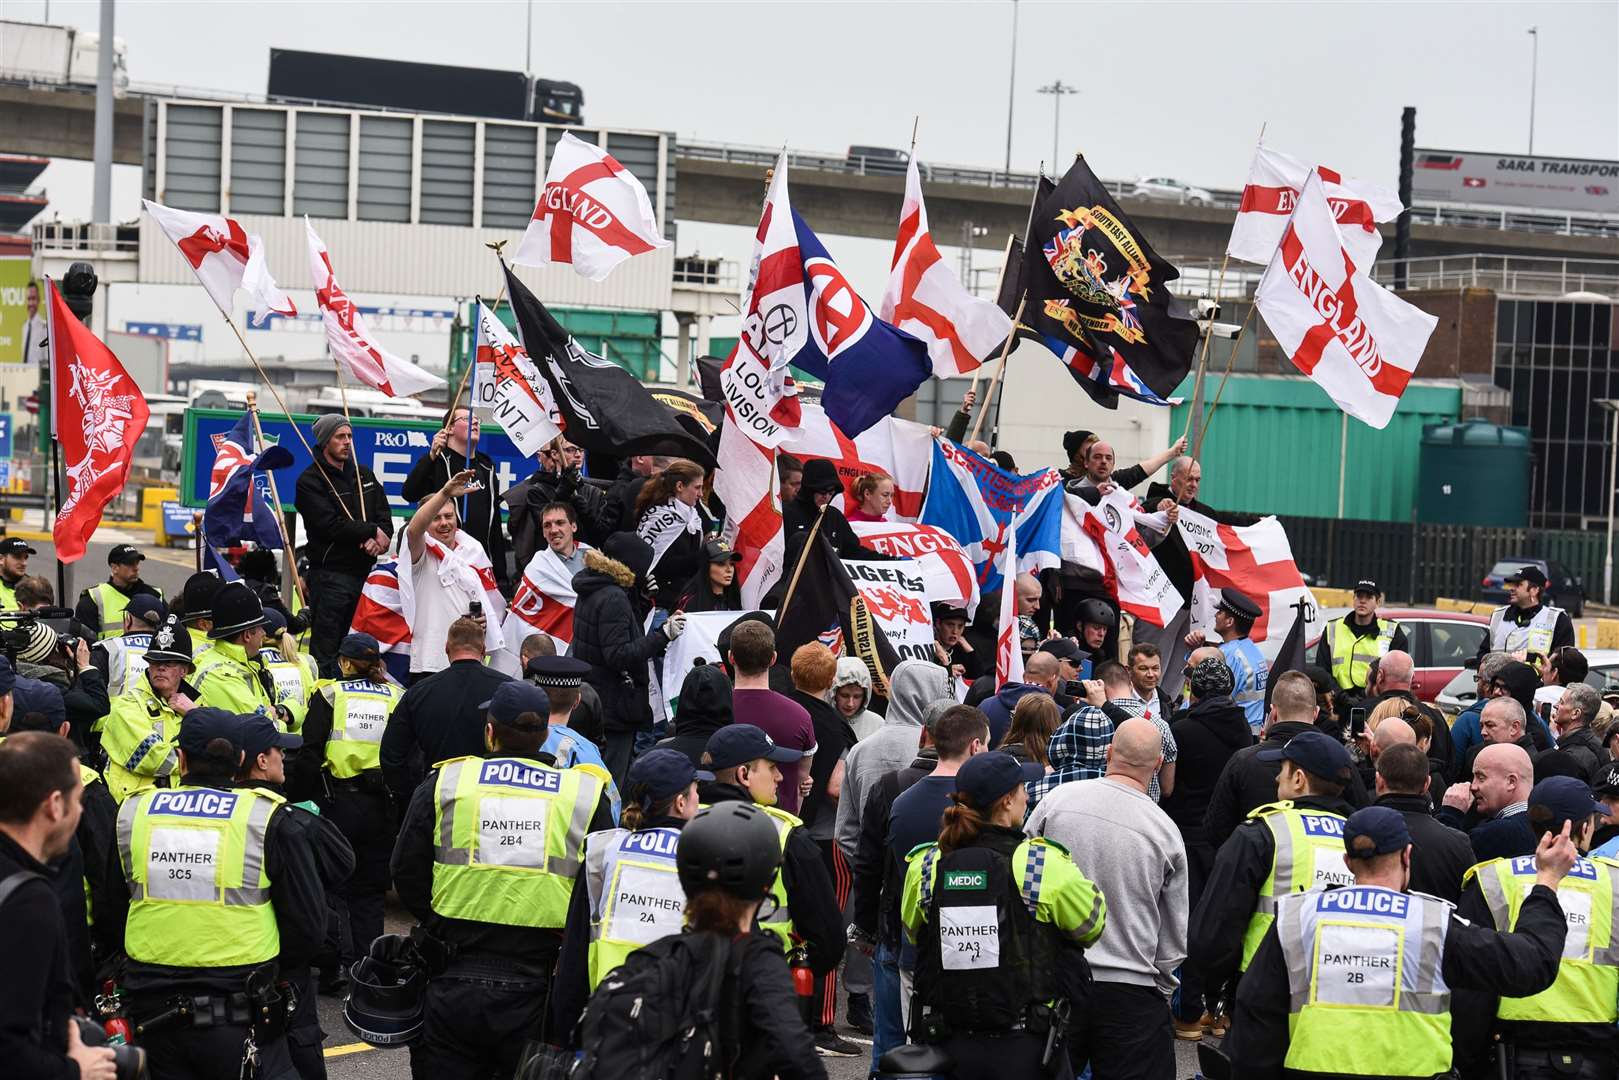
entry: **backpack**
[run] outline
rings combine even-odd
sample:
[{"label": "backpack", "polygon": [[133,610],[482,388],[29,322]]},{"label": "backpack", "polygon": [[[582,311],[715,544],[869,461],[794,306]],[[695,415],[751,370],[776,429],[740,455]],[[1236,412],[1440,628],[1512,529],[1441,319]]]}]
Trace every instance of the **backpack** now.
[{"label": "backpack", "polygon": [[[737,989],[741,958],[728,940],[713,933],[684,933],[665,937],[633,952],[597,986],[581,1018],[574,1043],[582,1051],[570,1075],[571,1080],[712,1080],[726,1076],[739,1049],[740,1005]],[[733,1000],[731,1008],[724,1008],[726,998]],[[728,975],[732,992],[726,993]]]}]

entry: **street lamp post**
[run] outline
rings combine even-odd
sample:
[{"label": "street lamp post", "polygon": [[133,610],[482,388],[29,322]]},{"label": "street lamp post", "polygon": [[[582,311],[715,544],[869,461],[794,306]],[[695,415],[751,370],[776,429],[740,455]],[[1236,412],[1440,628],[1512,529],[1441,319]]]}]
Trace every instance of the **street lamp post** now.
[{"label": "street lamp post", "polygon": [[1009,175],[1012,150],[1013,120],[1015,93],[1015,76],[1018,21],[1017,0],[1012,0],[1012,29],[1009,72],[1008,118],[1004,172]]},{"label": "street lamp post", "polygon": [[1528,153],[1532,156],[1533,152],[1537,79],[1538,73],[1538,27],[1530,27],[1527,32],[1532,38],[1531,98],[1530,102],[1529,121]]},{"label": "street lamp post", "polygon": [[1613,415],[1613,422],[1610,431],[1610,471],[1608,479],[1607,506],[1608,521],[1604,565],[1604,604],[1612,606],[1613,602],[1613,586],[1615,523],[1615,490],[1619,483],[1619,399],[1597,399],[1595,403]]},{"label": "street lamp post", "polygon": [[1052,165],[1053,175],[1059,175],[1063,172],[1058,155],[1060,131],[1060,103],[1063,96],[1080,93],[1078,88],[1063,83],[1060,78],[1054,82],[1038,88],[1037,93],[1052,95],[1054,103],[1054,120]]}]

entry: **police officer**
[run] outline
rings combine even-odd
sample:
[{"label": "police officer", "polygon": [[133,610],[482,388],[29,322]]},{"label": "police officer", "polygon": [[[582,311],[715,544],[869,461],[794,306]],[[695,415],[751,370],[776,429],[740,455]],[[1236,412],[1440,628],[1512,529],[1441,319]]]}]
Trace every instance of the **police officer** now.
[{"label": "police officer", "polygon": [[102,733],[102,747],[107,757],[105,777],[110,792],[120,803],[134,794],[156,787],[169,787],[178,764],[177,739],[183,716],[193,708],[197,692],[187,680],[193,669],[190,638],[176,616],[169,615],[154,635],[144,654],[144,670],[123,693],[113,699]]},{"label": "police officer", "polygon": [[244,760],[242,716],[218,709],[196,708],[187,713],[179,730],[179,787],[143,792],[125,801],[119,812],[106,919],[97,913],[96,927],[110,953],[127,955],[122,987],[154,1077],[206,1080],[243,1075],[262,1080],[281,1080],[294,1075],[285,1038],[288,995],[276,969],[278,956],[308,957],[320,946],[325,925],[324,891],[312,852],[287,822],[285,801],[271,792],[236,786],[235,777]]},{"label": "police officer", "polygon": [[[1533,996],[1499,997],[1489,988],[1457,998],[1455,1041],[1461,1071],[1504,1075],[1529,1080],[1575,1077],[1585,1080],[1613,1080],[1619,1011],[1619,891],[1619,862],[1600,857],[1579,858],[1556,890],[1569,929],[1555,983]],[[1533,858],[1493,859],[1472,867],[1465,876],[1458,913],[1471,921],[1503,931],[1514,929],[1537,876]],[[1527,816],[1539,839],[1566,831],[1578,850],[1588,850],[1596,816],[1607,813],[1581,779],[1558,775],[1538,782],[1529,795]],[[1493,1030],[1496,1054],[1507,1057],[1495,1070],[1484,1068]]]},{"label": "police officer", "polygon": [[601,782],[581,770],[559,770],[544,751],[549,703],[543,691],[524,680],[500,683],[485,707],[487,757],[459,757],[440,763],[412,795],[393,854],[392,877],[400,899],[428,933],[446,943],[453,955],[428,984],[422,1038],[411,1047],[412,1076],[423,1079],[511,1076],[525,1040],[540,1037],[550,980],[588,833],[612,827]]},{"label": "police officer", "polygon": [[1264,726],[1265,703],[1268,665],[1257,646],[1249,637],[1254,622],[1261,618],[1262,612],[1256,603],[1238,590],[1224,587],[1214,618],[1214,629],[1221,639],[1220,649],[1236,680],[1232,699],[1244,709],[1251,730],[1258,737]]},{"label": "police officer", "polygon": [[265,605],[264,612],[266,623],[264,639],[257,656],[274,682],[276,703],[280,705],[296,704],[306,710],[314,694],[319,678],[316,666],[311,656],[299,652],[294,641],[290,645],[287,639],[288,623],[285,614],[275,606]]},{"label": "police officer", "polygon": [[1344,823],[1345,863],[1355,876],[1351,887],[1321,890],[1280,898],[1275,925],[1267,930],[1237,993],[1234,1021],[1226,1045],[1234,1075],[1247,1080],[1277,1080],[1282,1077],[1429,1077],[1452,1075],[1452,989],[1492,987],[1509,994],[1532,995],[1553,984],[1567,931],[1556,891],[1577,857],[1567,830],[1542,836],[1523,895],[1515,931],[1504,934],[1457,916],[1450,903],[1408,890],[1412,840],[1402,814],[1388,807],[1370,807],[1358,811]]},{"label": "police officer", "polygon": [[1109,638],[1114,635],[1118,624],[1117,612],[1105,600],[1090,598],[1080,602],[1075,626],[1079,633],[1079,655],[1076,659],[1083,658],[1082,673],[1077,677],[1084,679],[1092,678],[1092,672],[1097,664],[1116,657],[1110,655],[1107,647]]},{"label": "police officer", "polygon": [[558,768],[585,768],[605,782],[615,823],[620,819],[620,794],[596,744],[568,723],[581,700],[584,676],[591,666],[577,658],[541,655],[530,658],[525,667],[526,678],[545,692],[550,703],[549,732],[543,751],[555,757]]},{"label": "police officer", "polygon": [[167,604],[150,593],[139,593],[129,599],[123,612],[122,634],[95,642],[90,651],[91,662],[105,678],[109,696],[115,698],[138,681],[145,668],[145,656],[153,634],[168,616]]},{"label": "police officer", "polygon": [[1025,782],[1040,774],[1040,766],[1024,766],[1005,753],[991,752],[972,756],[958,771],[952,805],[945,810],[938,842],[918,846],[909,854],[901,906],[902,923],[917,952],[912,1033],[919,1041],[941,1044],[954,1060],[957,1080],[1072,1075],[1062,1043],[1069,1005],[1078,1001],[1090,974],[1082,950],[1102,936],[1107,908],[1101,892],[1075,867],[1063,846],[1045,838],[1026,839],[1021,828],[1027,805]]},{"label": "police officer", "polygon": [[1203,972],[1206,986],[1215,989],[1246,968],[1273,918],[1279,897],[1325,884],[1347,884],[1350,878],[1343,862],[1342,824],[1353,808],[1341,797],[1354,769],[1345,746],[1319,731],[1306,731],[1292,737],[1282,748],[1258,751],[1259,761],[1281,761],[1277,785],[1278,801],[1257,807],[1221,846],[1188,927],[1189,962]]},{"label": "police officer", "polygon": [[192,641],[191,653],[194,660],[200,661],[213,644],[208,635],[213,626],[212,602],[223,584],[217,574],[210,572],[198,572],[187,579],[182,589],[179,612]]},{"label": "police officer", "polygon": [[685,896],[678,878],[675,856],[681,828],[699,811],[697,782],[713,780],[713,774],[696,768],[687,756],[675,750],[654,749],[633,761],[626,778],[627,801],[618,828],[588,835],[584,862],[572,894],[552,999],[553,1032],[571,1033],[591,991],[634,950],[664,936],[681,933]]},{"label": "police officer", "polygon": [[356,852],[357,865],[339,892],[346,908],[349,932],[344,938],[343,968],[367,954],[372,942],[384,932],[384,896],[389,886],[389,858],[396,840],[395,817],[380,766],[380,743],[387,724],[405,691],[388,679],[377,640],[371,634],[353,633],[346,636],[338,650],[339,679],[319,682],[302,729],[303,749],[294,762],[292,792],[296,797],[316,800]]},{"label": "police officer", "polygon": [[1354,587],[1352,610],[1339,618],[1329,621],[1322,632],[1315,659],[1316,665],[1327,671],[1342,693],[1346,695],[1363,696],[1366,692],[1371,665],[1390,651],[1409,651],[1407,637],[1403,628],[1397,621],[1378,617],[1375,611],[1383,596],[1376,582],[1363,578]]},{"label": "police officer", "polygon": [[300,727],[305,708],[301,701],[276,702],[275,683],[259,657],[267,623],[261,600],[247,585],[235,580],[221,586],[212,601],[212,626],[206,633],[213,646],[198,660],[194,680],[199,692],[197,704],[246,714],[261,709],[281,722],[287,731],[296,731]]},{"label": "police officer", "polygon": [[125,631],[123,614],[129,599],[140,593],[148,593],[162,599],[161,589],[140,580],[140,563],[146,558],[140,550],[129,544],[117,544],[108,553],[109,579],[82,591],[75,609],[75,618],[89,634],[100,640],[116,637]]},{"label": "police officer", "polygon": [[802,944],[805,961],[818,980],[834,969],[845,951],[843,920],[826,865],[816,844],[799,818],[774,806],[781,774],[776,765],[801,760],[802,752],[776,745],[766,732],[754,725],[738,722],[720,728],[710,736],[703,753],[702,766],[716,777],[699,788],[705,806],[738,800],[758,804],[776,825],[782,851],[782,866],[771,887],[771,901],[760,914],[760,927],[778,935],[789,954]]},{"label": "police officer", "polygon": [[12,611],[21,609],[13,591],[27,572],[29,557],[38,552],[19,537],[6,537],[0,540],[0,611]]},{"label": "police officer", "polygon": [[1565,610],[1542,604],[1542,596],[1547,583],[1546,575],[1536,566],[1524,566],[1506,578],[1504,583],[1509,591],[1510,603],[1491,612],[1488,635],[1479,643],[1478,660],[1491,651],[1547,657],[1563,647],[1576,645],[1573,623]]}]

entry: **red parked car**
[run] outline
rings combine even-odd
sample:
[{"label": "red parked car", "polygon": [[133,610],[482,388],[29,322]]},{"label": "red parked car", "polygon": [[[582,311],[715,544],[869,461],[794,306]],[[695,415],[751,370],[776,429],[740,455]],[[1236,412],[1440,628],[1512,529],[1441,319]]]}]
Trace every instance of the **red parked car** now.
[{"label": "red parked car", "polygon": [[[1420,701],[1431,702],[1463,668],[1464,662],[1477,654],[1480,643],[1488,633],[1488,616],[1424,608],[1379,608],[1378,617],[1398,621],[1404,629],[1414,664],[1413,689]],[[1307,655],[1314,661],[1316,640],[1310,640]],[[1335,609],[1330,616],[1335,619],[1345,613]]]}]

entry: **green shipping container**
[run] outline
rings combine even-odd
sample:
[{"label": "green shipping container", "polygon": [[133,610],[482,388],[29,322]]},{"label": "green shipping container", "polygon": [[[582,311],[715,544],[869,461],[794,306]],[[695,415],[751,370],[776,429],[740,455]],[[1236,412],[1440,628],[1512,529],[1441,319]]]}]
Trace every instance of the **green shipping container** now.
[{"label": "green shipping container", "polygon": [[[613,361],[645,381],[659,381],[661,321],[658,312],[553,308],[552,313],[584,349]],[[457,383],[470,354],[475,320],[474,306],[470,304],[461,325],[452,330],[449,377],[452,386]],[[503,302],[495,315],[515,334],[515,320],[509,305]]]},{"label": "green shipping container", "polygon": [[1501,426],[1477,419],[1456,423],[1431,425],[1424,428],[1421,444],[1418,520],[1424,523],[1525,527],[1529,524],[1531,446],[1529,429]]},{"label": "green shipping container", "polygon": [[[1201,453],[1203,476],[1199,499],[1223,510],[1336,518],[1343,413],[1319,386],[1303,377],[1233,375],[1210,419]],[[1410,385],[1386,428],[1379,431],[1349,417],[1343,519],[1410,522],[1417,506],[1418,470],[1424,426],[1456,420],[1460,411],[1460,387]],[[1185,402],[1172,408],[1172,431],[1178,434],[1187,427],[1193,383],[1190,376],[1175,391]],[[1219,388],[1219,376],[1211,374],[1205,384],[1206,401],[1211,404]]]}]

